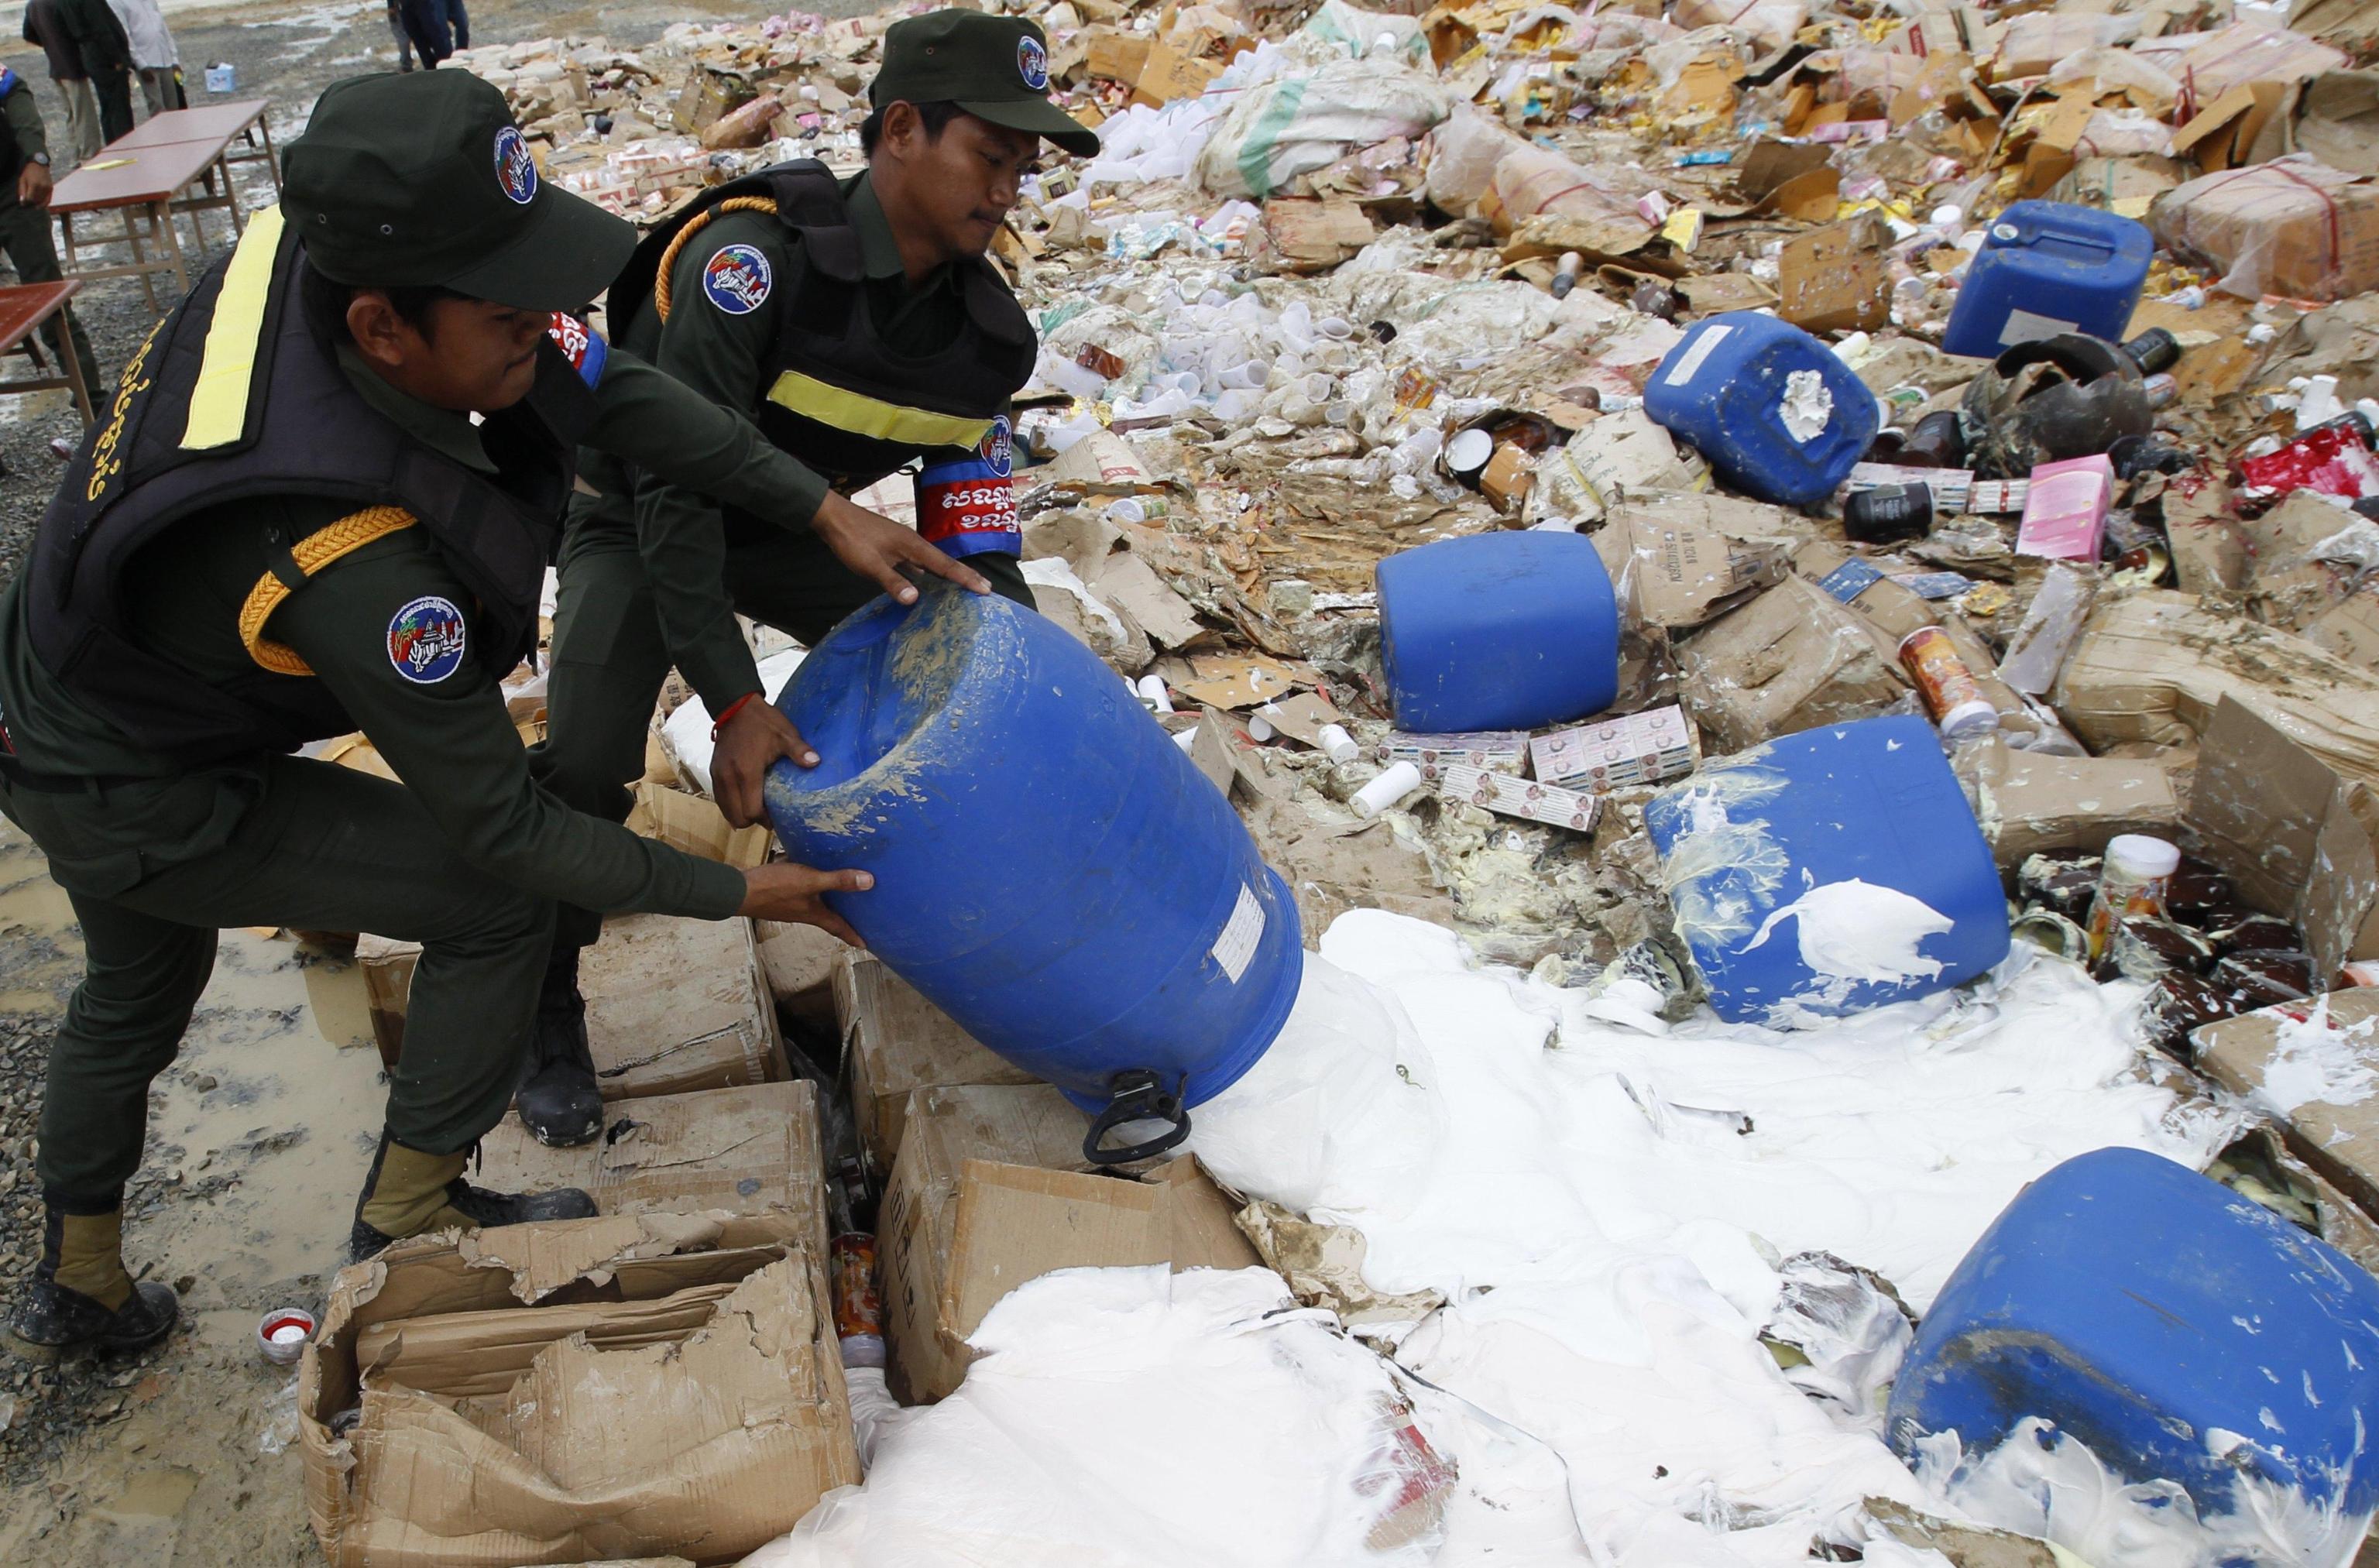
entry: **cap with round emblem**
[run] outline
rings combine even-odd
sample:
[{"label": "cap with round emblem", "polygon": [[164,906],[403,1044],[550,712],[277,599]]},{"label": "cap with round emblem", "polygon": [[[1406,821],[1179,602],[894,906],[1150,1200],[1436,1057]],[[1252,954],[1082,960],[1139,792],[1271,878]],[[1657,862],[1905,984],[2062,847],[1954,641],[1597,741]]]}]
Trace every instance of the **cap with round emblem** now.
[{"label": "cap with round emblem", "polygon": [[391,287],[441,285],[469,296],[529,310],[575,310],[605,290],[636,243],[633,225],[544,181],[499,89],[467,72],[453,70],[351,78],[332,84],[319,99],[306,131],[285,151],[284,208],[316,268],[337,283]]},{"label": "cap with round emblem", "polygon": [[963,9],[943,9],[897,22],[885,32],[882,67],[870,88],[870,104],[878,107],[903,101],[914,103],[952,101],[964,112],[994,125],[1041,136],[1067,151],[1088,158],[1100,151],[1097,136],[1050,101],[1047,39],[1036,22]]}]

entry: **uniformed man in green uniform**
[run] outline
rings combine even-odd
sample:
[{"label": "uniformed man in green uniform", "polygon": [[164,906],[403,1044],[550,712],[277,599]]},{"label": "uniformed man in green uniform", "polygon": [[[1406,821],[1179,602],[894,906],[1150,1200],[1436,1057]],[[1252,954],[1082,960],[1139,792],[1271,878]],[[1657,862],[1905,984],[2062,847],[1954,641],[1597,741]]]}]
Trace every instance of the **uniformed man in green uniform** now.
[{"label": "uniformed man in green uniform", "polygon": [[[1032,323],[984,255],[1046,139],[1076,154],[1095,154],[1098,139],[1049,101],[1045,35],[1033,21],[945,9],[889,28],[863,134],[867,171],[838,183],[818,163],[791,163],[717,187],[647,237],[609,296],[619,341],[724,406],[746,412],[809,472],[792,528],[592,455],[586,466],[604,495],[574,504],[562,555],[548,740],[536,756],[539,778],[578,810],[622,820],[644,763],[646,730],[657,691],[673,663],[718,718],[713,792],[736,825],[760,819],[762,777],[779,757],[815,762],[789,722],[762,698],[754,657],[734,620],[738,611],[809,644],[877,592],[877,584],[836,563],[837,539],[883,521],[849,498],[876,479],[914,463],[921,534],[1004,595],[1029,606],[1011,491],[1008,399],[1029,378],[1038,347]],[[596,916],[565,909],[518,1105],[524,1122],[547,1143],[574,1143],[596,1137],[601,1119],[575,981],[576,951],[598,933]]]},{"label": "uniformed man in green uniform", "polygon": [[[52,232],[48,203],[53,184],[50,152],[42,119],[30,86],[9,67],[0,66],[0,241],[19,281],[26,283],[55,282],[62,276]],[[85,331],[69,305],[50,318],[42,328],[43,338],[63,367],[69,344],[82,375],[84,385],[95,404],[103,394],[96,361]]]},{"label": "uniformed man in green uniform", "polygon": [[[509,1106],[550,944],[554,902],[712,919],[752,913],[849,931],[816,898],[868,879],[780,863],[739,873],[573,812],[533,783],[498,682],[535,644],[541,586],[582,441],[766,515],[786,510],[804,477],[751,426],[605,343],[566,311],[604,288],[634,247],[628,224],[543,183],[497,89],[463,72],[359,78],[329,88],[286,160],[286,192],[140,347],[39,528],[30,564],[0,601],[0,807],[42,847],[80,922],[88,965],[52,1048],[36,1162],[48,1218],[42,1259],[10,1327],[30,1347],[148,1344],[173,1325],[173,1293],[129,1278],[120,1255],[120,1198],[140,1158],[148,1084],[172,1059],[213,962],[217,927],[259,924],[368,931],[423,943],[380,1152],[366,1177],[349,1242],[356,1255],[424,1229],[592,1213],[585,1193],[501,1195],[462,1179],[469,1152]],[[404,785],[290,754],[306,742],[361,729]],[[889,523],[888,552],[845,539],[846,559],[889,578],[898,551],[931,552]]]}]

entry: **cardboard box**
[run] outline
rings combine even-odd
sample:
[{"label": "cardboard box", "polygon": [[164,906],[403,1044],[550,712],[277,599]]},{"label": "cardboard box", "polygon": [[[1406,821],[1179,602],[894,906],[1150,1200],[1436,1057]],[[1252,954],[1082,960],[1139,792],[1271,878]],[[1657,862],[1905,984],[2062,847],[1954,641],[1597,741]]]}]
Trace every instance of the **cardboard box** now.
[{"label": "cardboard box", "polygon": [[1199,97],[1224,68],[1222,62],[1192,56],[1161,40],[1152,45],[1134,81],[1131,103],[1158,107],[1176,99]]},{"label": "cardboard box", "polygon": [[2185,593],[2203,595],[2210,591],[2235,591],[2244,586],[2250,569],[2245,541],[2232,511],[2232,494],[2226,481],[2204,470],[2175,476],[2162,493],[2161,507],[2179,588]]},{"label": "cardboard box", "polygon": [[2180,804],[2167,769],[2151,760],[2064,756],[2015,750],[1999,737],[1987,743],[1961,748],[1953,761],[1974,799],[1977,820],[2002,872],[2013,872],[2030,855],[2053,849],[2100,852],[2108,838],[2132,832],[2171,839],[2180,822]]},{"label": "cardboard box", "polygon": [[356,958],[364,976],[368,1011],[377,1047],[384,1067],[393,1070],[400,1058],[409,989],[422,950],[420,944],[363,934],[356,938]]},{"label": "cardboard box", "polygon": [[1873,716],[1899,699],[1906,688],[1864,624],[1824,591],[1794,576],[1681,645],[1678,657],[1687,706],[1709,736],[1713,749],[1724,754],[1817,725]]},{"label": "cardboard box", "polygon": [[1786,243],[1779,258],[1778,316],[1811,332],[1869,331],[1890,324],[1892,283],[1882,225],[1868,216],[1801,234]]},{"label": "cardboard box", "polygon": [[1259,1256],[1232,1223],[1233,1205],[1188,1157],[1168,1161],[1138,1177],[1086,1170],[1080,1148],[1089,1119],[1051,1087],[1036,1086],[921,1089],[912,1098],[900,1153],[879,1220],[879,1251],[893,1393],[909,1404],[936,1402],[956,1389],[974,1354],[965,1341],[993,1305],[1019,1285],[1058,1269],[1091,1266],[1250,1267]]},{"label": "cardboard box", "polygon": [[1152,40],[1144,35],[1123,32],[1109,26],[1087,30],[1085,68],[1092,77],[1129,84],[1137,80],[1151,53]]},{"label": "cardboard box", "polygon": [[848,950],[839,956],[833,984],[847,1077],[860,1143],[876,1182],[887,1181],[895,1168],[912,1093],[921,1089],[979,1085],[1025,1086],[1038,1082],[1033,1076],[988,1050],[871,954]]},{"label": "cardboard box", "polygon": [[1260,230],[1262,243],[1250,253],[1270,269],[1295,273],[1319,272],[1337,266],[1371,243],[1378,234],[1368,214],[1352,199],[1335,197],[1324,200],[1308,198],[1278,198],[1263,202]]},{"label": "cardboard box", "polygon": [[785,1077],[781,1045],[748,920],[711,922],[634,913],[607,921],[600,940],[582,954],[579,972],[589,1043],[599,1085],[607,1101],[771,1081]]},{"label": "cardboard box", "polygon": [[1674,705],[1588,725],[1547,732],[1530,740],[1532,772],[1540,780],[1598,791],[1655,784],[1692,771],[1698,759],[1698,742],[1682,708]]},{"label": "cardboard box", "polygon": [[1437,787],[1443,799],[1462,801],[1497,814],[1554,826],[1590,834],[1597,819],[1600,802],[1594,795],[1509,774],[1457,766],[1445,768]]},{"label": "cardboard box", "polygon": [[755,920],[752,923],[755,946],[767,989],[779,1008],[803,1023],[823,1030],[832,1030],[838,1024],[833,985],[834,972],[848,944],[813,925]]},{"label": "cardboard box", "polygon": [[805,1220],[779,1214],[627,1216],[414,1237],[339,1273],[299,1372],[300,1431],[308,1513],[328,1561],[337,1568],[493,1568],[679,1552],[710,1562],[732,1561],[788,1530],[826,1491],[861,1479],[824,1268]]},{"label": "cardboard box", "polygon": [[[2195,1033],[2193,1058],[2200,1070],[2230,1092],[2253,1098],[2264,1089],[2267,1072],[2301,1031],[2316,1031],[2326,1036],[2321,1048],[2348,1056],[2368,1071],[2379,1072],[2379,989],[2354,988],[2331,993],[2325,999],[2285,1004],[2203,1027]],[[2319,1098],[2301,1103],[2277,1118],[2288,1149],[2369,1213],[2379,1213],[2379,1102],[2349,1090],[2354,1098],[2343,1104]],[[2332,1072],[2324,1076],[2332,1082],[2359,1076]],[[2290,1079],[2301,1083],[2304,1076],[2300,1068]]]},{"label": "cardboard box", "polygon": [[2351,959],[2379,958],[2379,792],[2364,780],[2346,778],[2273,720],[2234,697],[2224,698],[2203,736],[2186,819],[2191,846],[2223,870],[2251,907],[2291,919],[2303,931],[2319,973],[2332,974]]},{"label": "cardboard box", "polygon": [[2053,705],[2073,733],[2095,753],[2130,741],[2173,746],[2189,743],[2205,731],[2224,696],[2235,696],[2346,778],[2379,781],[2379,678],[2296,636],[2209,609],[2192,596],[2150,590],[2107,597],[2095,606],[2059,674]]},{"label": "cardboard box", "polygon": [[689,854],[747,870],[766,862],[772,844],[769,827],[758,824],[741,829],[731,828],[720,809],[706,798],[649,781],[635,785],[634,804],[624,825],[633,832],[656,839]]},{"label": "cardboard box", "polygon": [[1789,540],[1751,537],[1716,524],[1685,519],[1664,505],[1630,503],[1614,507],[1594,541],[1621,599],[1640,624],[1680,630],[1713,621],[1785,576]]},{"label": "cardboard box", "polygon": [[1479,476],[1480,492],[1491,504],[1506,513],[1516,513],[1525,501],[1533,481],[1534,460],[1531,454],[1513,442],[1496,447],[1492,456]]},{"label": "cardboard box", "polygon": [[2329,167],[2305,152],[2263,163],[2207,175],[2168,192],[2153,208],[2150,223],[2164,245],[2206,260],[2222,271],[2222,289],[2252,299],[2264,294],[2319,300],[2343,299],[2379,285],[2379,184]]},{"label": "cardboard box", "polygon": [[626,1101],[609,1107],[602,1137],[574,1149],[540,1145],[515,1116],[508,1116],[482,1140],[477,1178],[494,1189],[518,1191],[575,1187],[591,1194],[603,1215],[662,1212],[792,1213],[821,1248],[827,1239],[816,1087],[807,1081],[793,1080]]}]

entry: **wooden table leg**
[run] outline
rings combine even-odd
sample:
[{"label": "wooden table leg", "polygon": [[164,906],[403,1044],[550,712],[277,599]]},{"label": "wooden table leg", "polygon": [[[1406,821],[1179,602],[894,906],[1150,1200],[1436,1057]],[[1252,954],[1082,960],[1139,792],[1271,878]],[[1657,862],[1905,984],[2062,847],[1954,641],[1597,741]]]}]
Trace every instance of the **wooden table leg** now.
[{"label": "wooden table leg", "polygon": [[[154,290],[152,275],[156,268],[151,263],[134,222],[134,207],[128,205],[118,210],[123,214],[126,239],[131,250],[147,302],[152,313],[163,314]],[[153,235],[154,224],[153,211],[150,211],[150,217]]]},{"label": "wooden table leg", "polygon": [[217,166],[222,173],[235,232],[235,240],[244,232],[244,219],[229,164],[227,151],[218,160]]},{"label": "wooden table leg", "polygon": [[189,283],[183,253],[172,221],[171,199],[170,196],[155,204],[152,210],[164,231],[167,251],[175,283],[175,303],[189,292]]},{"label": "wooden table leg", "polygon": [[74,235],[74,214],[70,213],[56,214],[61,230],[64,261],[63,270],[66,275],[74,275],[78,270]]},{"label": "wooden table leg", "polygon": [[278,195],[282,190],[282,177],[271,135],[268,119],[260,115],[255,125],[262,137],[268,169]]},{"label": "wooden table leg", "polygon": [[95,418],[92,398],[93,390],[85,384],[79,356],[75,351],[72,324],[66,314],[68,303],[61,302],[54,316],[60,325],[59,350],[70,392],[87,428]]}]

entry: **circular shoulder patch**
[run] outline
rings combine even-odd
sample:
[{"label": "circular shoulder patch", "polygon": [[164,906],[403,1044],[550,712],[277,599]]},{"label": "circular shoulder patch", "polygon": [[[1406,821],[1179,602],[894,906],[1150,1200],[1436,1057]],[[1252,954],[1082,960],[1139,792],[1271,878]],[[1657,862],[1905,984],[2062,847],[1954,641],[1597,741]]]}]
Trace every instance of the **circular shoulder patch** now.
[{"label": "circular shoulder patch", "polygon": [[517,204],[526,205],[535,199],[538,181],[534,158],[522,135],[516,127],[506,126],[497,132],[494,142],[494,163],[500,184],[506,197]]},{"label": "circular shoulder patch", "polygon": [[772,270],[766,255],[754,246],[739,243],[725,246],[712,255],[705,265],[703,282],[705,293],[720,310],[731,315],[750,314],[767,299],[772,284]]},{"label": "circular shoulder patch", "polygon": [[399,676],[417,684],[435,684],[451,676],[461,664],[466,648],[466,629],[463,613],[450,599],[435,595],[414,598],[393,615],[387,632],[390,661]]},{"label": "circular shoulder patch", "polygon": [[1012,474],[1013,449],[1013,434],[1009,419],[1004,415],[996,418],[978,447],[978,454],[996,477],[1008,477]]},{"label": "circular shoulder patch", "polygon": [[1034,91],[1045,91],[1048,86],[1047,57],[1045,46],[1036,39],[1028,35],[1020,39],[1018,52],[1019,69],[1024,83]]}]

